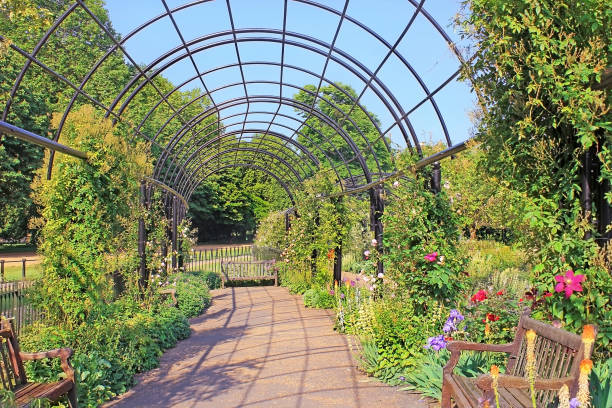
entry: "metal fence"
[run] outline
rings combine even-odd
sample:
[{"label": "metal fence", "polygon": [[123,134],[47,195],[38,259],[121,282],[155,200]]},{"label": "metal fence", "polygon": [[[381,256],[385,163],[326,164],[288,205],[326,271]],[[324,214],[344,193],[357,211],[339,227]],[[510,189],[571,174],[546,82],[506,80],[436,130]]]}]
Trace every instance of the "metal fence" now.
[{"label": "metal fence", "polygon": [[34,283],[33,281],[18,281],[14,282],[6,282],[0,283],[0,313],[6,317],[14,319],[14,328],[19,335],[21,329],[25,326],[42,319],[42,314],[32,306],[27,297],[27,293]]},{"label": "metal fence", "polygon": [[241,245],[243,246],[221,247],[197,250],[193,250],[188,259],[186,259],[184,266],[187,271],[209,271],[221,273],[221,261],[248,262],[266,260],[279,259],[281,252],[273,248],[258,247],[253,245]]}]

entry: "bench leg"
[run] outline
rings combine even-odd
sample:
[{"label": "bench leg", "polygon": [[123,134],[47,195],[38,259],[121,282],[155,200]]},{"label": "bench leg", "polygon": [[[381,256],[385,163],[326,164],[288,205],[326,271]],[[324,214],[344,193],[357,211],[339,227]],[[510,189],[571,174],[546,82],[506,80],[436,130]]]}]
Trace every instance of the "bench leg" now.
[{"label": "bench leg", "polygon": [[444,380],[443,383],[441,395],[441,408],[451,408],[451,391],[449,386],[444,384]]},{"label": "bench leg", "polygon": [[77,393],[76,384],[68,393],[67,395],[69,403],[70,408],[78,408],[77,395]]}]

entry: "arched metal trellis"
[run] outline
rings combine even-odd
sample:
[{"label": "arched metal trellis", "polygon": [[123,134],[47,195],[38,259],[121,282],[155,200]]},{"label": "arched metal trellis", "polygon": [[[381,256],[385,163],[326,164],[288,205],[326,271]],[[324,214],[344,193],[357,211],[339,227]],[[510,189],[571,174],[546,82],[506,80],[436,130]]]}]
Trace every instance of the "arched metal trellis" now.
[{"label": "arched metal trellis", "polygon": [[[321,2],[310,0],[270,0],[263,3],[237,0],[193,0],[171,7],[166,0],[158,0],[159,13],[119,38],[92,10],[86,0],[74,0],[55,21],[31,51],[11,43],[11,50],[26,60],[15,80],[1,118],[0,128],[6,133],[27,139],[22,133],[6,123],[31,70],[42,70],[48,78],[66,84],[64,107],[58,128],[54,130],[52,149],[60,149],[62,131],[68,114],[79,104],[88,103],[100,109],[116,123],[125,123],[131,130],[129,137],[148,141],[158,153],[152,180],[166,189],[169,212],[179,218],[186,212],[186,202],[199,184],[212,174],[236,167],[250,168],[271,176],[293,200],[293,190],[320,168],[325,168],[335,177],[344,193],[371,190],[373,205],[378,205],[377,185],[402,175],[380,155],[393,158],[393,145],[413,150],[422,156],[421,145],[412,116],[426,108],[440,132],[437,137],[447,145],[447,151],[421,161],[420,166],[464,149],[463,144],[453,146],[450,131],[437,98],[447,85],[457,79],[465,60],[449,35],[427,9],[425,0],[400,0],[385,6],[401,10],[403,18],[393,20],[389,33],[374,29],[363,17],[369,10],[383,5],[356,0]],[[112,44],[93,61],[86,61],[90,69],[80,78],[71,78],[45,62],[43,48],[77,11],[86,15]],[[428,26],[431,36],[436,36],[455,60],[456,69],[432,82],[427,80],[413,62],[421,56],[407,54],[410,32]],[[131,66],[133,74],[107,101],[94,97],[87,87],[103,72],[102,68],[115,55]],[[161,24],[171,28],[164,34],[176,36],[176,43],[143,65],[133,53],[132,42]],[[223,29],[209,32],[203,22],[195,34],[192,26],[186,31],[187,15],[199,15],[204,22],[211,6],[223,13],[225,20]],[[276,11],[279,17],[276,25],[255,27],[240,21],[256,6]],[[362,57],[344,49],[343,39],[358,32],[357,41],[371,42],[381,52],[377,58]],[[334,22],[320,31],[291,26],[301,10]],[[135,122],[126,121],[126,115],[144,93],[156,99]],[[161,87],[159,77],[181,72],[171,89]],[[191,98],[176,104],[176,94],[198,88]],[[254,47],[261,50],[271,46],[277,53],[263,52],[254,59],[249,52]],[[151,132],[149,125],[161,115],[165,115],[164,123]],[[391,81],[384,73],[392,69],[401,73]],[[308,65],[308,60],[320,60],[318,70]],[[419,95],[408,105],[405,95]],[[378,235],[381,229],[376,220],[373,227]],[[351,92],[339,82],[351,85],[355,90]],[[53,163],[52,156],[47,170],[50,176]],[[410,80],[414,87],[407,87],[403,78]]]}]

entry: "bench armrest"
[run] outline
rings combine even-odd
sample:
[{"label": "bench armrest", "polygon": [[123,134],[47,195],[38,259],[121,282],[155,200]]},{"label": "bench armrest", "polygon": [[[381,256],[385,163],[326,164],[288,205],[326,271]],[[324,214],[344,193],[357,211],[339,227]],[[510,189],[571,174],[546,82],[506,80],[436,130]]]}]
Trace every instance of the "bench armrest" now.
[{"label": "bench armrest", "polygon": [[515,343],[499,344],[492,344],[476,343],[461,341],[451,341],[447,343],[446,349],[452,354],[450,358],[443,370],[444,374],[451,374],[459,360],[460,355],[462,351],[479,351],[500,352],[511,353],[515,347]]},{"label": "bench armrest", "polygon": [[[536,390],[559,390],[563,385],[567,385],[569,388],[575,382],[576,378],[574,377],[561,377],[563,378],[551,379],[535,379],[534,386]],[[511,388],[528,389],[530,387],[529,382],[526,378],[508,375],[499,375],[498,380],[498,387]],[[492,390],[492,378],[490,374],[478,376],[476,384],[481,390],[486,391]]]},{"label": "bench armrest", "polygon": [[61,348],[48,351],[32,353],[28,353],[20,352],[19,354],[22,360],[25,361],[38,360],[48,358],[60,358],[61,364],[62,369],[66,375],[66,378],[71,380],[71,381],[75,382],[74,370],[70,363],[70,359],[74,353],[71,348]]}]

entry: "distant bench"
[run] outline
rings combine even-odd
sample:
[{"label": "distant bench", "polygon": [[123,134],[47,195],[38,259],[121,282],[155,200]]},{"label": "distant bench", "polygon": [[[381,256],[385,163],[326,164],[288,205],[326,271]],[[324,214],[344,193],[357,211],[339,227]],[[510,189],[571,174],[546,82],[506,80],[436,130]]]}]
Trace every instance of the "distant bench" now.
[{"label": "distant bench", "polygon": [[225,281],[237,281],[260,280],[274,280],[275,286],[278,286],[278,273],[275,267],[275,260],[267,260],[263,261],[221,261],[221,268],[222,288],[225,288]]}]

